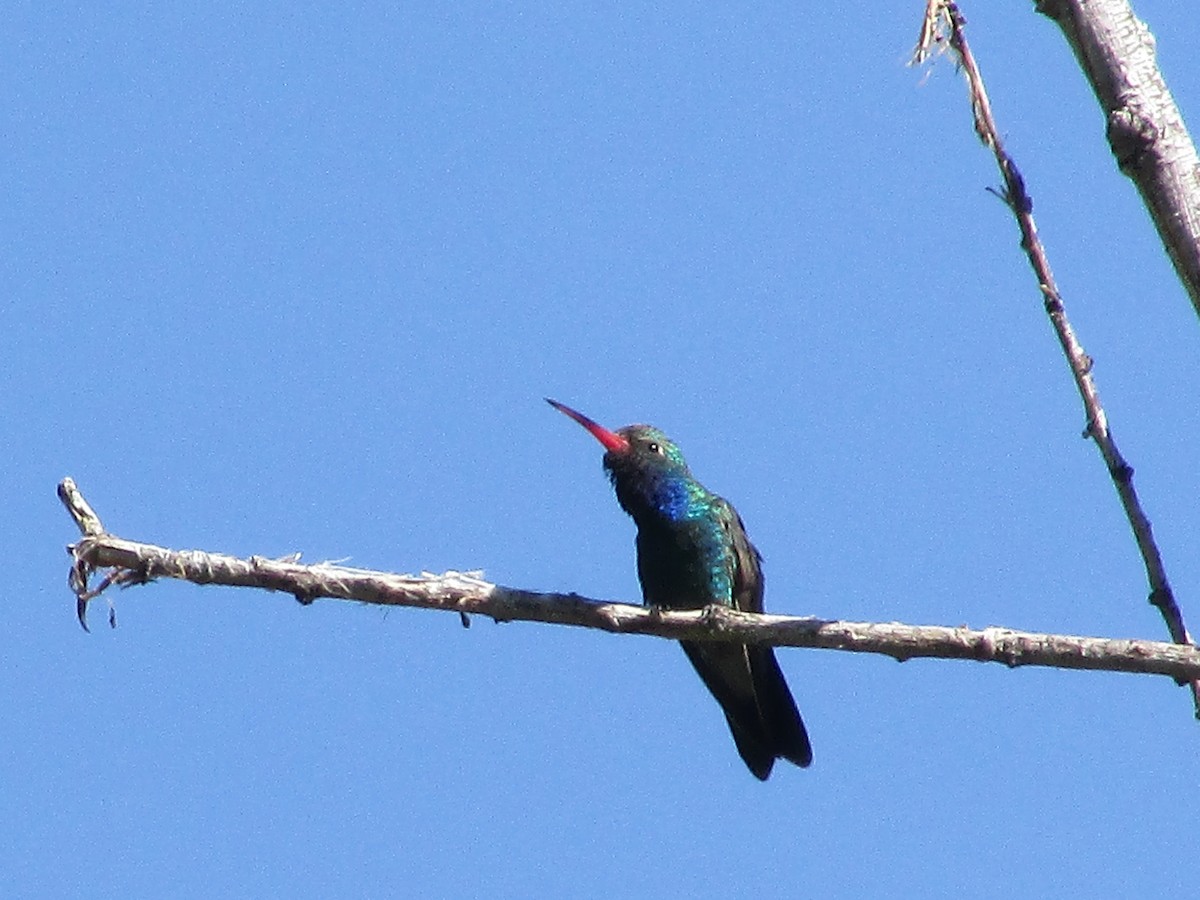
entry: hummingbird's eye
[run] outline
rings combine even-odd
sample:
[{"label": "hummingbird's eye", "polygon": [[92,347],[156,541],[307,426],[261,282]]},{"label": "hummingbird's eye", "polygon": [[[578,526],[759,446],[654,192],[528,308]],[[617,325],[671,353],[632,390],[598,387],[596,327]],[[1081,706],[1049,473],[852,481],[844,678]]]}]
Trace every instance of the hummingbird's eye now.
[{"label": "hummingbird's eye", "polygon": [[661,454],[662,450],[661,446],[655,442],[650,442],[648,445],[648,450],[653,453]]}]

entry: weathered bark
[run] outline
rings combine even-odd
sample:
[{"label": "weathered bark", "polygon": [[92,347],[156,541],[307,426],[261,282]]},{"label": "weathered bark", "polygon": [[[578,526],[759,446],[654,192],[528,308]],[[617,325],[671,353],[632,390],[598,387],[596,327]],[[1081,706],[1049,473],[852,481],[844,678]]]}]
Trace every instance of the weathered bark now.
[{"label": "weathered bark", "polygon": [[1098,100],[1105,117],[1107,137],[1119,169],[1134,181],[1196,310],[1200,315],[1200,159],[1178,108],[1157,65],[1154,37],[1126,0],[1035,0],[1036,9],[1053,20],[1062,30]]},{"label": "weathered bark", "polygon": [[[489,584],[478,573],[403,575],[324,564],[302,565],[293,559],[241,558],[195,550],[179,551],[109,536],[70,478],[59,486],[59,495],[85,537],[68,549],[72,556],[70,584],[76,595],[81,623],[85,622],[87,604],[110,587],[145,584],[160,578],[287,592],[306,604],[326,598],[458,612],[466,625],[469,615],[484,615],[498,622],[525,621],[576,626],[674,639],[730,641],[884,654],[901,661],[919,657],[999,662],[1009,666],[1037,666],[1166,675],[1179,680],[1200,678],[1200,649],[1167,643],[1019,632],[1007,629],[904,625],[897,623],[862,623],[743,613],[719,607],[690,611],[669,611],[587,599],[574,594],[539,593]],[[110,569],[95,588],[88,587],[94,572]]]},{"label": "weathered bark", "polygon": [[[965,36],[965,19],[953,0],[928,0],[914,59],[918,62],[928,58],[935,46],[948,47],[957,58],[966,77],[976,134],[994,156],[1005,186],[1001,197],[1013,214],[1021,235],[1021,246],[1033,270],[1044,307],[1065,356],[1084,407],[1087,423],[1083,436],[1092,438],[1101,454],[1118,495],[1146,570],[1150,589],[1149,602],[1160,610],[1173,641],[1186,645],[1194,644],[1171,588],[1164,562],[1133,482],[1133,470],[1117,447],[1093,377],[1093,359],[1086,353],[1070,322],[1034,220],[1032,199],[1016,163],[1005,148],[993,115],[980,68]],[[1192,679],[1190,684],[1196,717],[1200,720],[1200,679]]]}]

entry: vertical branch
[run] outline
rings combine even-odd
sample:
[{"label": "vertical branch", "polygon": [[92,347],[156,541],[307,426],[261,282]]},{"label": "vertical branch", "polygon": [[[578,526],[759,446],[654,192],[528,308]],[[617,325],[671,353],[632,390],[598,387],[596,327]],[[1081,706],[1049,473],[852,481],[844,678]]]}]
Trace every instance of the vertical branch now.
[{"label": "vertical branch", "polygon": [[[1093,360],[1085,353],[1070,324],[1032,214],[1032,201],[1019,171],[1000,139],[979,68],[964,35],[965,20],[953,0],[929,0],[919,42],[913,58],[923,61],[935,44],[948,45],[959,61],[967,79],[976,133],[984,144],[992,150],[1004,182],[1003,200],[1015,216],[1021,233],[1021,245],[1038,280],[1044,307],[1065,355],[1086,412],[1087,426],[1084,435],[1094,441],[1104,460],[1142,556],[1150,587],[1149,601],[1161,612],[1173,642],[1190,645],[1194,644],[1176,602],[1149,521],[1142,508],[1133,481],[1133,469],[1122,456],[1113,437],[1092,374]],[[1200,718],[1200,680],[1190,681],[1197,718]]]},{"label": "vertical branch", "polygon": [[1137,18],[1127,0],[1035,0],[1035,8],[1060,26],[1096,96],[1105,117],[1107,138],[1120,171],[1132,179],[1139,191],[1179,277],[1188,292],[1196,311],[1200,314],[1200,159],[1178,108],[1156,63],[1155,42],[1146,25]]}]

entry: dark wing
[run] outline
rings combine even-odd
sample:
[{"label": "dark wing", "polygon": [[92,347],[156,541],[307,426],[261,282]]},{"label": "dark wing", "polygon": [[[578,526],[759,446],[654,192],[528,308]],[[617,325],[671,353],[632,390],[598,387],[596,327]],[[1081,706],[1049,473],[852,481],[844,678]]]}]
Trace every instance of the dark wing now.
[{"label": "dark wing", "polygon": [[[759,645],[739,647],[750,670],[758,722],[757,729],[747,721],[747,707],[725,703],[720,696],[742,757],[759,778],[764,778],[755,765],[763,747],[774,756],[782,757],[802,767],[809,766],[812,758],[811,744],[792,695],[771,647]],[[748,539],[743,522],[731,504],[719,497],[715,507],[729,536],[732,550],[732,598],[734,607],[745,612],[763,613],[764,581],[760,553]],[[769,763],[765,768],[767,774],[770,770]]]},{"label": "dark wing", "polygon": [[720,519],[729,539],[732,555],[730,560],[732,581],[732,606],[738,610],[759,613],[763,612],[764,580],[761,567],[762,556],[750,541],[740,516],[729,502],[719,497],[714,501],[714,511]]}]

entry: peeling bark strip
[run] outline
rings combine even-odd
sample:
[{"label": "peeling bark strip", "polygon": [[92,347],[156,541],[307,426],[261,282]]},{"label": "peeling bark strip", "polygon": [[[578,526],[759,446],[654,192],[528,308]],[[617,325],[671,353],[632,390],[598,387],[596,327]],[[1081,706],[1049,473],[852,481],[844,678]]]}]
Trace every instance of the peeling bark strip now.
[{"label": "peeling bark strip", "polygon": [[[672,639],[729,641],[883,654],[901,661],[920,657],[998,662],[1011,667],[1036,666],[1163,675],[1183,681],[1200,678],[1200,649],[1168,643],[1018,632],[1002,628],[973,629],[891,623],[860,623],[738,612],[721,607],[681,611],[655,610],[629,604],[604,602],[569,594],[540,593],[498,586],[471,572],[405,575],[324,564],[302,566],[294,559],[241,558],[195,550],[178,551],[108,535],[70,478],[59,485],[59,495],[85,537],[68,549],[73,561],[70,578],[82,620],[88,602],[113,585],[130,586],[164,578],[284,592],[307,604],[324,597],[379,605],[406,606],[488,616],[497,622],[524,621],[568,625]],[[93,575],[101,569],[111,569],[93,590],[88,587]]]}]

